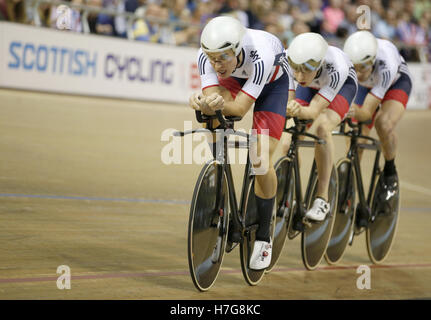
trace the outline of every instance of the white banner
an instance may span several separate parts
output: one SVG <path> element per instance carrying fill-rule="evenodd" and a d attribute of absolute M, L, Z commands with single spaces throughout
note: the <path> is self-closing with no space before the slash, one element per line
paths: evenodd
<path fill-rule="evenodd" d="M 196 64 L 197 49 L 186 48 L 92 35 L 87 35 L 4 22 L 0 22 L 0 87 L 111 97 L 179 103 L 187 103 L 191 93 L 200 89 L 200 80 Z M 410 63 L 409 67 L 413 80 L 413 88 L 408 104 L 408 109 L 426 109 L 431 107 L 431 64 Z"/>
<path fill-rule="evenodd" d="M 410 73 L 412 77 L 413 86 L 412 89 L 407 106 L 408 109 L 426 109 L 431 108 L 431 64 L 413 63 L 409 63 L 408 65 Z"/>
<path fill-rule="evenodd" d="M 87 35 L 10 23 L 0 22 L 0 87 L 100 96 L 185 103 L 192 92 L 200 88 L 200 82 L 196 64 L 197 49 L 177 47 L 91 35 Z"/>

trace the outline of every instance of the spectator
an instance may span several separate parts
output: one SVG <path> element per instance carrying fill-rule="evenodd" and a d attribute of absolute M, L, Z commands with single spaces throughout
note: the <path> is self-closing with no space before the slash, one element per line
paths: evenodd
<path fill-rule="evenodd" d="M 282 34 L 283 30 L 280 23 L 279 24 L 280 18 L 280 17 L 279 13 L 275 10 L 271 10 L 263 17 L 264 29 L 264 30 L 277 36 L 279 36 Z"/>
<path fill-rule="evenodd" d="M 25 4 L 25 0 L 6 0 L 6 7 L 8 19 L 10 21 L 20 23 L 27 23 L 27 14 Z"/>
<path fill-rule="evenodd" d="M 323 12 L 324 17 L 324 21 L 322 25 L 322 30 L 325 35 L 329 37 L 334 36 L 340 23 L 344 20 L 344 13 L 341 8 L 342 0 L 329 0 L 329 6 L 324 9 Z"/>
<path fill-rule="evenodd" d="M 284 0 L 278 0 L 274 3 L 274 7 L 277 12 L 279 12 L 279 22 L 283 30 L 283 32 L 286 30 L 290 30 L 293 22 L 293 18 L 289 13 L 289 2 Z"/>
<path fill-rule="evenodd" d="M 264 28 L 263 18 L 271 9 L 273 4 L 273 0 L 251 0 L 250 5 L 250 11 L 251 13 L 255 19 L 254 21 L 250 21 L 250 28 L 254 29 L 263 30 Z"/>
<path fill-rule="evenodd" d="M 115 0 L 113 6 L 113 8 L 119 15 L 115 16 L 114 21 L 115 31 L 116 35 L 123 38 L 127 37 L 127 22 L 125 17 L 120 14 L 127 12 L 126 11 L 126 1 L 124 0 Z"/>
<path fill-rule="evenodd" d="M 6 0 L 0 0 L 0 21 L 3 20 L 8 20 L 7 7 Z"/>
<path fill-rule="evenodd" d="M 112 36 L 116 35 L 115 28 L 115 24 L 114 17 L 110 15 L 102 13 L 98 15 L 96 25 L 96 33 L 101 35 L 105 35 Z M 102 0 L 102 7 L 105 9 L 113 9 L 114 7 L 114 0 Z"/>
<path fill-rule="evenodd" d="M 134 13 L 139 6 L 140 4 L 138 0 L 125 0 L 125 11 L 127 12 Z"/>
<path fill-rule="evenodd" d="M 87 14 L 87 19 L 83 21 L 86 25 L 83 25 L 83 30 L 87 30 L 85 31 L 93 34 L 97 34 L 97 27 L 96 29 L 98 18 L 98 13 L 91 11 Z M 102 8 L 102 0 L 86 0 L 86 5 L 96 8 Z"/>
<path fill-rule="evenodd" d="M 384 14 L 384 8 L 383 8 L 381 0 L 372 0 L 371 5 L 371 29 L 375 29 L 374 28 L 380 21 L 382 21 Z"/>
<path fill-rule="evenodd" d="M 324 16 L 322 10 L 322 0 L 309 0 L 307 1 L 308 7 L 308 12 L 302 14 L 303 21 L 307 23 L 310 28 L 311 33 L 312 32 L 319 33 L 321 32 L 321 26 L 323 22 L 324 18 Z"/>
<path fill-rule="evenodd" d="M 247 13 L 242 9 L 246 9 L 248 6 L 248 0 L 227 0 L 225 4 L 221 9 L 219 12 L 221 14 L 226 13 L 232 16 L 240 21 L 245 27 L 249 27 L 249 19 Z"/>
<path fill-rule="evenodd" d="M 416 0 L 416 1 L 414 5 L 414 17 L 418 20 L 420 20 L 426 12 L 430 11 L 431 9 L 431 2 L 428 0 Z"/>
<path fill-rule="evenodd" d="M 187 6 L 187 0 L 173 0 L 169 2 L 168 1 L 169 20 L 173 23 L 186 23 L 191 21 L 191 12 L 189 8 Z M 187 27 L 183 25 L 177 24 L 174 28 L 175 31 L 185 30 Z"/>
<path fill-rule="evenodd" d="M 135 23 L 133 27 L 133 35 L 135 40 L 157 43 L 161 43 L 160 28 L 160 23 L 159 21 L 164 13 L 162 12 L 162 8 L 156 2 L 152 2 L 147 4 L 145 8 L 141 7 L 136 11 L 136 15 L 140 17 Z"/>
<path fill-rule="evenodd" d="M 343 39 L 347 38 L 348 36 L 357 31 L 357 27 L 356 23 L 358 18 L 358 15 L 356 11 L 356 6 L 348 4 L 345 8 L 345 13 L 346 19 L 341 22 L 337 30 L 337 36 Z"/>
<path fill-rule="evenodd" d="M 310 32 L 310 27 L 304 22 L 300 20 L 295 20 L 292 26 L 291 30 L 288 30 L 283 34 L 282 41 L 285 47 L 289 48 L 288 47 L 294 38 L 298 35 L 303 33 Z"/>
<path fill-rule="evenodd" d="M 397 32 L 400 40 L 409 45 L 426 45 L 426 37 L 425 30 L 419 25 L 415 22 L 409 14 L 408 11 L 404 11 L 401 15 L 401 18 L 397 28 Z"/>
<path fill-rule="evenodd" d="M 377 23 L 374 29 L 374 33 L 376 37 L 381 38 L 383 38 L 389 40 L 395 40 L 397 35 L 397 23 L 398 25 L 397 15 L 396 11 L 392 8 L 388 8 L 384 15 L 382 20 Z"/>

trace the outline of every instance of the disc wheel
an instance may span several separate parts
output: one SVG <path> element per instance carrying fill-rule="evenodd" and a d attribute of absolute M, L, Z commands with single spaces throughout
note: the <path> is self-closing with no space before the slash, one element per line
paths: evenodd
<path fill-rule="evenodd" d="M 338 263 L 342 258 L 346 249 L 353 231 L 353 229 L 355 218 L 356 183 L 356 176 L 350 159 L 344 158 L 339 161 L 336 166 L 338 177 L 338 202 L 334 225 L 328 247 L 325 254 L 325 258 L 328 264 L 332 265 Z"/>
<path fill-rule="evenodd" d="M 399 183 L 391 201 L 386 201 L 382 192 L 383 190 L 383 175 L 380 174 L 371 199 L 371 218 L 366 231 L 366 239 L 368 255 L 371 261 L 376 264 L 382 263 L 387 257 L 391 249 L 395 236 L 397 228 L 399 217 L 400 196 Z"/>
<path fill-rule="evenodd" d="M 215 161 L 210 161 L 205 165 L 200 174 L 194 190 L 190 211 L 188 230 L 188 257 L 189 269 L 193 283 L 198 290 L 202 291 L 206 291 L 210 289 L 216 280 L 220 270 L 224 256 L 228 230 L 229 212 L 229 196 L 227 180 L 226 176 L 223 171 L 222 166 Z"/>
<path fill-rule="evenodd" d="M 337 171 L 334 165 L 332 170 L 330 180 L 328 192 L 329 197 L 328 201 L 330 205 L 330 211 L 322 222 L 312 223 L 311 226 L 306 227 L 302 235 L 301 241 L 302 257 L 304 265 L 308 270 L 313 270 L 317 268 L 324 256 L 328 245 L 335 220 L 334 218 L 336 210 L 338 198 L 338 184 Z M 316 196 L 318 179 L 316 177 L 312 183 L 311 196 L 308 202 L 307 208 L 310 209 L 312 206 Z"/>
<path fill-rule="evenodd" d="M 272 257 L 270 265 L 266 270 L 266 272 L 270 272 L 278 261 L 284 248 L 293 211 L 293 202 L 295 198 L 295 179 L 292 164 L 288 157 L 280 158 L 275 165 L 275 169 L 277 178 L 277 191 L 275 201 L 275 212 L 272 223 L 273 229 L 273 236 Z"/>

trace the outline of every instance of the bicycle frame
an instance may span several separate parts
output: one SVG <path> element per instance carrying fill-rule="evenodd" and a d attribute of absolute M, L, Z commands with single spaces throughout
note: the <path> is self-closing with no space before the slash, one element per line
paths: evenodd
<path fill-rule="evenodd" d="M 376 183 L 376 179 L 380 171 L 379 164 L 381 153 L 381 147 L 379 141 L 371 137 L 362 135 L 362 125 L 367 123 L 353 124 L 349 118 L 341 123 L 339 131 L 333 132 L 333 135 L 349 137 L 350 139 L 350 146 L 346 157 L 351 160 L 355 170 L 357 185 L 357 190 L 360 204 L 369 210 L 372 194 L 374 184 Z M 359 152 L 361 150 L 371 150 L 376 152 L 371 178 L 369 191 L 366 199 L 360 162 Z M 370 143 L 359 143 L 359 139 L 363 139 L 372 142 Z M 351 130 L 347 132 L 345 126 L 346 122 L 350 125 Z"/>
<path fill-rule="evenodd" d="M 298 120 L 297 118 L 294 118 L 295 126 L 288 128 L 284 128 L 284 132 L 290 133 L 292 137 L 290 146 L 286 156 L 291 159 L 294 168 L 295 182 L 295 198 L 298 204 L 296 209 L 297 211 L 295 215 L 299 219 L 293 226 L 295 230 L 303 232 L 305 226 L 301 219 L 305 216 L 305 205 L 308 201 L 311 195 L 311 185 L 312 179 L 316 179 L 313 173 L 316 169 L 316 164 L 314 160 L 313 163 L 305 194 L 305 198 L 303 197 L 298 155 L 299 148 L 304 147 L 309 147 L 314 148 L 316 144 L 322 144 L 326 143 L 325 141 L 312 134 L 305 132 L 307 123 L 311 123 L 311 121 Z M 305 141 L 298 138 L 302 136 L 311 138 L 315 141 Z M 284 204 L 286 199 L 282 199 Z M 290 177 L 287 178 L 289 182 Z M 285 192 L 284 197 L 287 196 Z"/>
<path fill-rule="evenodd" d="M 217 169 L 220 170 L 218 176 L 217 185 L 221 186 L 222 183 L 223 171 L 226 175 L 228 186 L 231 212 L 233 216 L 232 220 L 236 228 L 243 231 L 247 228 L 241 216 L 243 208 L 244 209 L 246 190 L 251 179 L 250 172 L 251 164 L 248 150 L 247 157 L 247 161 L 244 173 L 240 203 L 238 204 L 231 167 L 228 156 L 228 148 L 248 148 L 250 142 L 256 139 L 248 134 L 234 130 L 233 127 L 235 121 L 241 120 L 241 117 L 223 117 L 221 111 L 216 111 L 216 116 L 208 116 L 202 115 L 200 111 L 196 111 L 196 118 L 198 122 L 207 124 L 207 128 L 196 129 L 183 132 L 176 132 L 175 135 L 179 136 L 183 136 L 188 134 L 199 133 L 215 134 L 216 138 L 216 154 L 213 153 L 213 159 L 210 161 L 216 161 L 222 165 Z M 247 139 L 246 143 L 236 141 L 232 143 L 228 141 L 230 135 L 240 136 Z M 216 201 L 216 208 L 220 207 L 221 194 L 217 192 Z M 214 129 L 214 120 L 218 120 L 221 125 Z M 216 189 L 221 190 L 221 188 Z"/>

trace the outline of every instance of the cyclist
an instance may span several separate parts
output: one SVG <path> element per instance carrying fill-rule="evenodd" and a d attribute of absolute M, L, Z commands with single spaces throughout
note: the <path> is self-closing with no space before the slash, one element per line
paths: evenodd
<path fill-rule="evenodd" d="M 228 16 L 219 16 L 209 21 L 202 31 L 200 43 L 201 47 L 198 53 L 197 62 L 201 80 L 201 92 L 194 93 L 190 98 L 190 105 L 193 109 L 200 110 L 206 114 L 214 114 L 214 110 L 221 110 L 225 116 L 244 116 L 254 103 L 253 122 L 253 128 L 257 133 L 257 143 L 258 153 L 263 144 L 262 135 L 269 136 L 269 154 L 259 153 L 260 163 L 253 163 L 253 167 L 266 168 L 266 174 L 256 175 L 254 188 L 259 219 L 259 225 L 256 235 L 256 239 L 249 264 L 251 269 L 260 270 L 267 268 L 270 264 L 272 251 L 272 240 L 270 234 L 270 226 L 277 187 L 277 178 L 272 164 L 271 157 L 277 145 L 282 134 L 285 121 L 285 110 L 289 95 L 294 96 L 294 82 L 288 74 L 287 63 L 284 59 L 284 49 L 280 40 L 268 32 L 246 28 L 237 20 Z M 290 86 L 291 91 L 286 90 Z"/>
<path fill-rule="evenodd" d="M 289 102 L 286 109 L 287 115 L 297 117 L 301 119 L 313 119 L 313 125 L 308 129 L 314 131 L 318 137 L 325 140 L 326 144 L 315 146 L 315 158 L 318 174 L 318 181 L 316 198 L 311 209 L 307 211 L 306 218 L 312 221 L 323 221 L 330 210 L 330 206 L 328 202 L 328 192 L 331 173 L 333 167 L 334 147 L 331 131 L 344 119 L 357 92 L 357 78 L 353 65 L 346 54 L 341 50 L 328 44 L 320 34 L 314 33 L 304 33 L 295 37 L 287 50 L 288 62 L 294 74 L 294 78 L 298 83 L 296 90 L 296 99 Z"/>
<path fill-rule="evenodd" d="M 394 161 L 396 155 L 397 139 L 395 128 L 402 116 L 406 107 L 412 87 L 412 82 L 407 65 L 395 46 L 390 41 L 376 38 L 369 31 L 359 31 L 349 36 L 344 45 L 344 50 L 350 58 L 353 63 L 358 76 L 359 84 L 358 92 L 349 115 L 353 117 L 358 121 L 373 119 L 373 123 L 363 128 L 363 134 L 368 135 L 374 124 L 381 143 L 385 162 L 383 177 L 384 199 L 390 201 L 396 193 L 398 182 L 398 177 Z"/>

